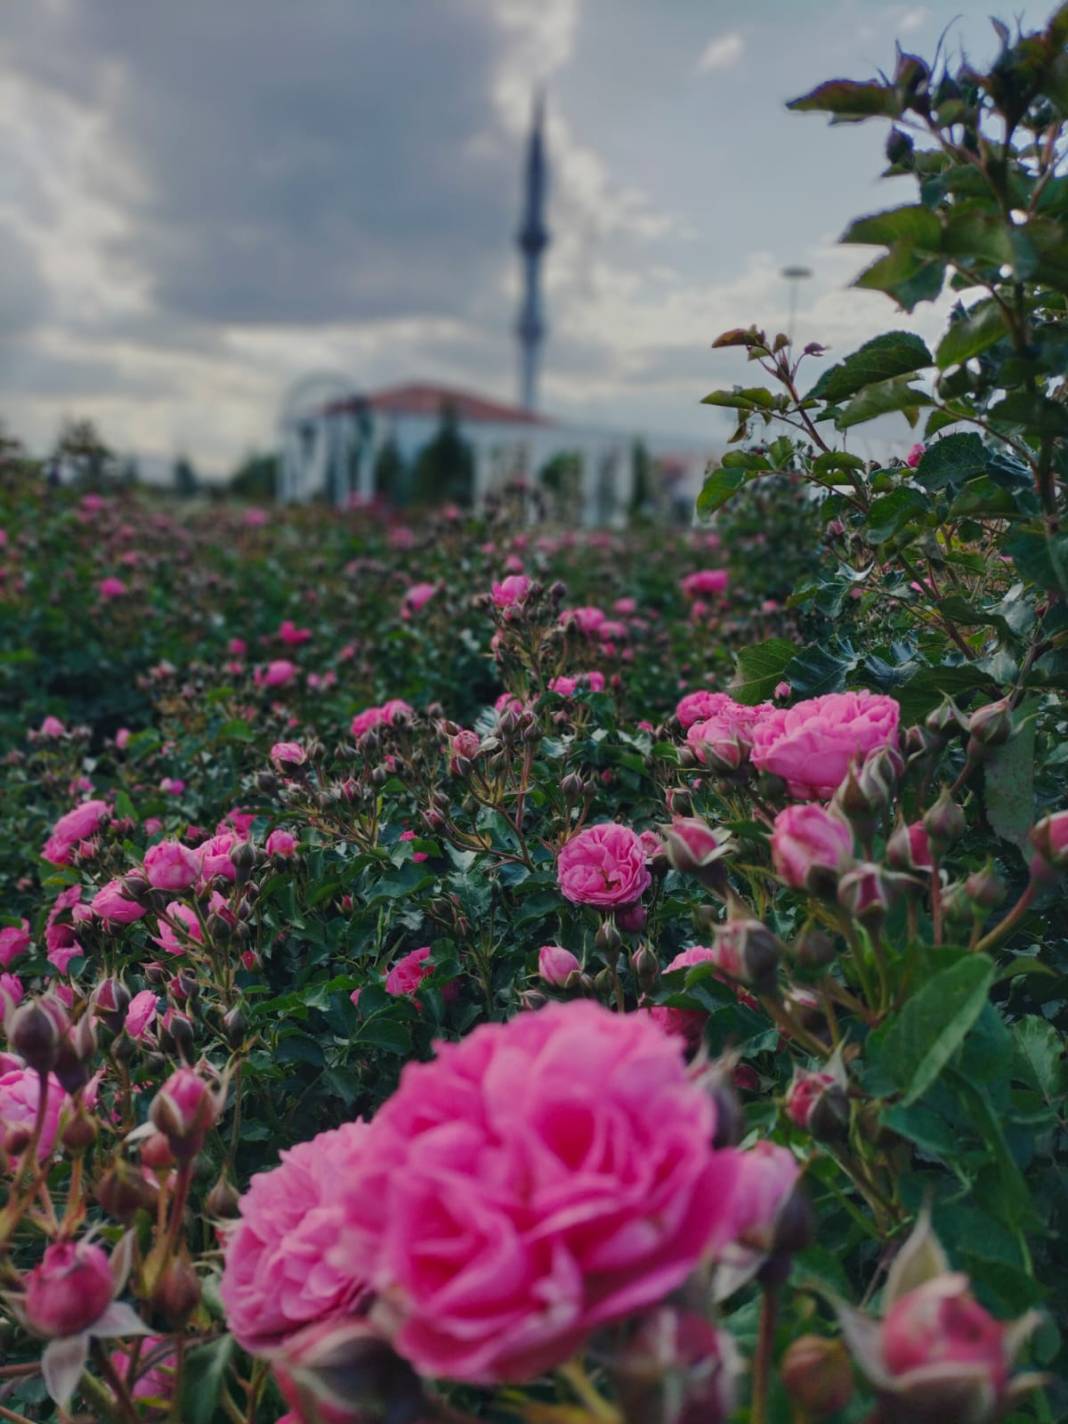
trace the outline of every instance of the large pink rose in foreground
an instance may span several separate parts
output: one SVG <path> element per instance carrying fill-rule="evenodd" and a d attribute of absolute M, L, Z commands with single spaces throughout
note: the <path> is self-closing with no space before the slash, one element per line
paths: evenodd
<path fill-rule="evenodd" d="M 829 694 L 804 701 L 786 709 L 771 709 L 763 714 L 752 729 L 752 764 L 785 780 L 791 796 L 800 800 L 829 800 L 844 778 L 854 757 L 863 760 L 872 752 L 897 742 L 900 709 L 898 703 L 888 696 L 864 691 Z"/>
<path fill-rule="evenodd" d="M 343 1223 L 337 1196 L 338 1185 L 353 1172 L 363 1153 L 368 1126 L 359 1121 L 326 1132 L 281 1154 L 281 1164 L 272 1171 L 256 1174 L 241 1201 L 241 1219 L 228 1237 L 220 1293 L 231 1330 L 244 1348 L 254 1352 L 272 1347 L 310 1323 L 352 1309 L 366 1290 L 366 1278 L 357 1259 L 335 1267 L 326 1257 Z"/>
<path fill-rule="evenodd" d="M 619 823 L 603 823 L 587 827 L 572 837 L 560 850 L 557 860 L 558 883 L 564 896 L 573 903 L 609 908 L 633 904 L 651 884 L 651 877 L 646 867 L 646 853 L 639 836 L 633 830 Z"/>
<path fill-rule="evenodd" d="M 422 1373 L 478 1383 L 527 1380 L 567 1360 L 594 1328 L 658 1302 L 731 1236 L 736 1153 L 711 1148 L 717 1111 L 711 1097 L 686 1070 L 677 1042 L 664 1035 L 646 1015 L 618 1015 L 592 1002 L 578 1000 L 479 1028 L 460 1043 L 438 1044 L 436 1061 L 405 1066 L 398 1090 L 373 1120 L 357 1168 L 342 1184 L 346 1230 L 327 1260 L 337 1271 L 357 1274 L 367 1267 L 396 1324 L 393 1346 Z"/>

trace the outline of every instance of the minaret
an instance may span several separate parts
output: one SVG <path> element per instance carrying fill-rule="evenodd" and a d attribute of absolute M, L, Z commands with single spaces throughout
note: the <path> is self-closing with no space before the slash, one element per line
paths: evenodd
<path fill-rule="evenodd" d="M 523 268 L 523 292 L 516 331 L 519 339 L 519 400 L 524 409 L 536 410 L 540 352 L 546 329 L 542 309 L 540 285 L 541 255 L 551 239 L 544 220 L 547 194 L 547 168 L 543 135 L 544 95 L 540 91 L 535 98 L 532 124 L 526 158 L 524 208 L 522 224 L 517 237 Z"/>

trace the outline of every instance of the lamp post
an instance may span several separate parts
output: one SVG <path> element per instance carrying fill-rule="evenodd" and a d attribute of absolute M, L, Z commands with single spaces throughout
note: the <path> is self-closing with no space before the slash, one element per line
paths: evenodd
<path fill-rule="evenodd" d="M 813 276 L 812 270 L 804 266 L 798 265 L 789 265 L 782 270 L 781 276 L 789 283 L 789 313 L 787 334 L 792 344 L 794 338 L 798 299 L 798 289 L 800 282 Z"/>

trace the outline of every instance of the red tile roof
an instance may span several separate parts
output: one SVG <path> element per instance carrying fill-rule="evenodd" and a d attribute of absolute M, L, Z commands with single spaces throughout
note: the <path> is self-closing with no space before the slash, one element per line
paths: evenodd
<path fill-rule="evenodd" d="M 437 416 L 447 406 L 453 409 L 461 423 L 507 423 L 546 426 L 555 423 L 544 415 L 467 392 L 437 385 L 412 383 L 372 392 L 366 399 L 371 408 L 384 413 Z M 335 413 L 354 408 L 360 403 L 357 397 L 351 400 L 336 402 L 327 407 L 328 413 Z"/>

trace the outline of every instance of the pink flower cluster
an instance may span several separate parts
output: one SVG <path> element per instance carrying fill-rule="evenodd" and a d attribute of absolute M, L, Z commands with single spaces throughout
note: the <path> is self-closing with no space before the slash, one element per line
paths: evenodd
<path fill-rule="evenodd" d="M 55 822 L 41 853 L 43 858 L 53 864 L 62 865 L 70 864 L 74 852 L 81 844 L 94 836 L 109 814 L 108 804 L 102 800 L 88 800 L 78 805 Z"/>
<path fill-rule="evenodd" d="M 394 698 L 379 706 L 372 706 L 354 716 L 350 730 L 353 738 L 359 740 L 370 731 L 378 727 L 389 726 L 399 719 L 414 716 L 414 709 L 404 699 Z"/>

